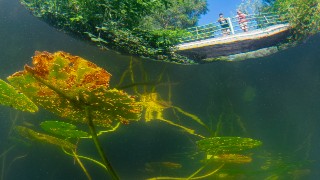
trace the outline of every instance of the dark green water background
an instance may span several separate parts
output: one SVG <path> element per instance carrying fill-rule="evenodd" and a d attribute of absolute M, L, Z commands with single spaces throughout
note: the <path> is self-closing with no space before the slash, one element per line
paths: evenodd
<path fill-rule="evenodd" d="M 165 80 L 169 77 L 172 84 L 172 103 L 193 114 L 198 116 L 207 123 L 215 126 L 219 115 L 226 114 L 227 119 L 224 123 L 223 136 L 245 136 L 263 141 L 262 151 L 285 157 L 289 156 L 293 157 L 287 162 L 296 165 L 307 160 L 312 160 L 310 164 L 294 169 L 309 173 L 301 179 L 317 179 L 319 175 L 320 145 L 319 141 L 320 135 L 320 58 L 319 54 L 320 38 L 319 34 L 314 36 L 304 43 L 298 46 L 265 58 L 254 59 L 241 62 L 220 62 L 201 65 L 187 66 L 140 60 L 143 67 L 151 79 L 155 79 L 164 68 Z M 61 50 L 77 55 L 92 61 L 112 74 L 111 86 L 116 84 L 122 74 L 128 67 L 130 57 L 118 54 L 111 51 L 102 51 L 86 42 L 74 38 L 49 26 L 44 22 L 34 17 L 19 4 L 18 0 L 0 0 L 0 78 L 3 79 L 15 72 L 22 69 L 24 64 L 31 64 L 31 58 L 36 50 L 53 52 Z M 187 158 L 195 148 L 194 142 L 196 138 L 163 123 L 155 122 L 146 123 L 140 122 L 125 127 L 114 133 L 103 136 L 103 145 L 114 167 L 122 179 L 141 179 L 156 175 L 188 175 L 200 165 L 198 160 L 193 161 Z M 14 149 L 6 159 L 2 178 L 10 180 L 27 179 L 33 180 L 48 179 L 85 179 L 84 174 L 72 158 L 64 155 L 59 148 L 38 143 L 28 147 Z M 16 112 L 6 107 L 0 106 L 0 153 L 8 147 L 8 133 Z M 145 162 L 171 161 L 183 163 L 185 169 L 174 173 L 169 170 L 157 171 L 153 174 L 145 170 Z M 36 114 L 18 114 L 17 124 L 24 121 L 35 122 L 55 117 L 49 113 L 42 111 Z M 88 163 L 88 168 L 96 179 L 103 179 L 107 176 L 96 165 Z M 96 152 L 90 141 L 82 146 L 86 148 L 86 155 L 96 156 Z M 163 86 L 158 90 L 162 98 L 167 99 L 168 94 L 167 87 Z M 239 116 L 241 120 L 247 131 L 243 132 L 236 121 Z M 168 113 L 166 117 L 175 117 Z M 16 157 L 15 163 L 9 163 Z"/>

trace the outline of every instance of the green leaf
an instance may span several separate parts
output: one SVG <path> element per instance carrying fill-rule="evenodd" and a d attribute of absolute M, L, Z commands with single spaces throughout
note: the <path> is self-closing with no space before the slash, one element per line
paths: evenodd
<path fill-rule="evenodd" d="M 94 42 L 100 42 L 107 43 L 107 41 L 105 41 L 105 40 L 101 38 L 97 38 L 91 37 L 91 40 Z"/>
<path fill-rule="evenodd" d="M 40 125 L 42 129 L 49 133 L 65 137 L 76 138 L 88 137 L 89 136 L 88 133 L 80 130 L 77 130 L 75 125 L 69 123 L 58 121 L 45 121 L 40 124 Z"/>
<path fill-rule="evenodd" d="M 14 108 L 19 110 L 31 112 L 35 112 L 38 111 L 38 107 L 29 99 L 23 94 L 19 92 L 13 87 L 4 81 L 0 79 L 0 104 L 13 107 Z"/>
<path fill-rule="evenodd" d="M 213 154 L 227 153 L 231 153 L 238 152 L 254 148 L 258 146 L 262 145 L 262 141 L 256 140 L 250 138 L 234 137 L 210 137 L 212 138 L 207 138 L 196 142 L 200 150 L 207 152 L 209 154 Z"/>
<path fill-rule="evenodd" d="M 77 147 L 73 144 L 66 140 L 65 140 L 51 136 L 46 134 L 40 133 L 26 127 L 20 126 L 16 126 L 15 129 L 16 132 L 25 138 L 31 139 L 32 140 L 36 140 L 42 142 L 53 144 L 61 147 L 73 150 Z"/>

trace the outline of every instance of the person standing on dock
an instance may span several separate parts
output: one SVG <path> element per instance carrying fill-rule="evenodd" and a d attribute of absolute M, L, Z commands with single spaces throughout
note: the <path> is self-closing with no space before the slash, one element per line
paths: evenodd
<path fill-rule="evenodd" d="M 223 36 L 230 35 L 230 28 L 228 22 L 226 18 L 224 18 L 222 13 L 220 13 L 219 16 L 218 22 L 219 22 L 221 27 L 222 33 Z"/>
<path fill-rule="evenodd" d="M 246 19 L 246 15 L 239 10 L 237 10 L 237 16 L 236 16 L 238 19 L 240 27 L 244 32 L 247 32 L 248 30 L 248 20 Z"/>

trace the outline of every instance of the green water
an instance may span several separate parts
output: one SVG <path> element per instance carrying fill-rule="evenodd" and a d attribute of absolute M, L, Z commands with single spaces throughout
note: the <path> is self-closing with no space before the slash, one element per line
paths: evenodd
<path fill-rule="evenodd" d="M 320 157 L 319 153 L 320 101 L 320 57 L 317 50 L 320 45 L 320 38 L 319 34 L 298 46 L 268 57 L 238 62 L 220 62 L 201 65 L 187 66 L 163 63 L 134 58 L 134 69 L 138 82 L 145 81 L 139 78 L 141 74 L 147 74 L 151 82 L 163 75 L 163 79 L 156 89 L 163 99 L 169 101 L 169 87 L 171 87 L 171 103 L 176 106 L 199 117 L 215 131 L 219 117 L 223 117 L 222 126 L 219 136 L 236 136 L 249 137 L 261 140 L 264 144 L 255 151 L 254 159 L 251 165 L 235 165 L 229 167 L 229 172 L 240 171 L 233 179 L 260 179 L 271 178 L 273 174 L 281 179 L 317 179 L 320 175 L 318 170 Z M 201 166 L 201 155 L 195 153 L 197 149 L 195 143 L 198 138 L 188 134 L 179 129 L 159 121 L 145 122 L 141 121 L 121 128 L 117 131 L 103 136 L 101 140 L 104 148 L 121 179 L 143 179 L 158 176 L 174 176 L 187 177 Z M 2 79 L 23 68 L 24 64 L 31 64 L 31 58 L 36 50 L 54 52 L 60 50 L 83 57 L 95 63 L 112 74 L 111 86 L 115 86 L 119 81 L 121 76 L 128 68 L 131 57 L 117 54 L 111 51 L 102 51 L 86 42 L 74 38 L 49 26 L 44 22 L 34 17 L 21 6 L 17 0 L 0 0 L 0 78 Z M 12 147 L 12 140 L 8 136 L 13 119 L 17 124 L 57 118 L 44 110 L 36 114 L 19 113 L 1 105 L 0 110 L 0 153 L 11 150 L 0 159 L 1 178 L 10 180 L 27 179 L 86 179 L 85 175 L 71 157 L 65 156 L 59 148 L 49 145 L 35 142 L 28 145 L 19 145 Z M 98 167 L 91 163 L 87 163 L 87 168 L 95 179 L 104 179 L 108 176 Z M 83 154 L 99 159 L 90 141 L 80 144 L 84 149 Z M 208 137 L 208 134 L 181 114 L 179 119 Z M 182 164 L 182 168 L 172 169 L 162 166 L 157 162 L 174 162 Z M 168 109 L 164 115 L 167 119 L 177 120 L 172 110 Z M 267 171 L 262 170 L 267 161 L 275 166 Z"/>

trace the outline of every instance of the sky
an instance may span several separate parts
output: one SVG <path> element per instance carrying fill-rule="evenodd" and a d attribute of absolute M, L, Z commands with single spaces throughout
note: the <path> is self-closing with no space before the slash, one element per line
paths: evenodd
<path fill-rule="evenodd" d="M 203 25 L 211 23 L 217 21 L 219 13 L 223 13 L 224 15 L 224 17 L 228 17 L 235 16 L 238 5 L 243 1 L 241 0 L 207 0 L 208 4 L 208 9 L 209 9 L 208 13 L 202 16 L 198 22 L 198 25 Z"/>

